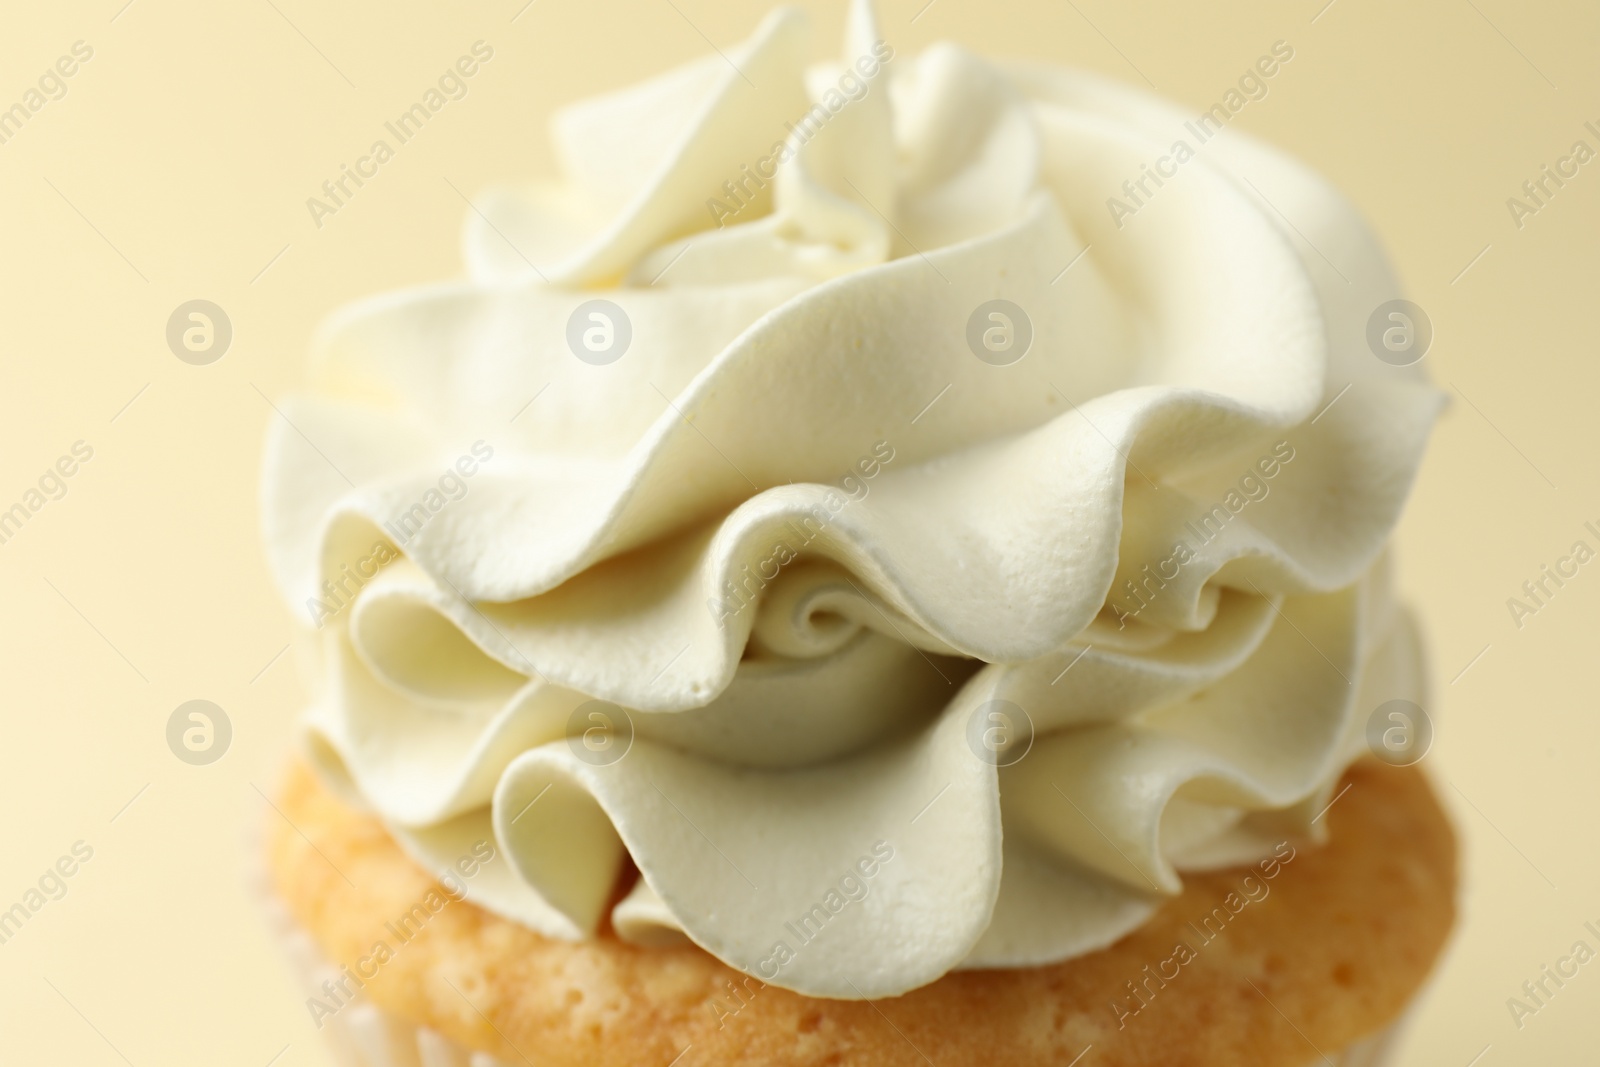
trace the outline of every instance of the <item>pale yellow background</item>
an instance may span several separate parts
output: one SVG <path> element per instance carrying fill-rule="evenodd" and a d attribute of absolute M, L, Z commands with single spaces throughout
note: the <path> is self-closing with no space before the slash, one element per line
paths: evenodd
<path fill-rule="evenodd" d="M 257 538 L 256 477 L 269 402 L 300 382 L 308 333 L 333 308 L 364 294 L 456 274 L 463 192 L 548 169 L 542 122 L 553 105 L 738 42 L 758 20 L 760 4 L 701 0 L 452 4 L 246 0 L 101 0 L 8 7 L 0 34 L 0 106 L 7 106 L 78 39 L 96 54 L 0 154 L 0 507 L 10 506 L 78 438 L 96 455 L 0 554 L 0 653 L 6 710 L 0 742 L 0 909 L 15 901 L 78 838 L 95 856 L 0 954 L 0 1059 L 7 1063 L 218 1065 L 309 1067 L 329 1062 L 247 889 L 251 832 L 273 815 L 257 789 L 271 790 L 304 689 L 289 644 L 290 618 L 270 587 Z M 1375 221 L 1438 335 L 1426 365 L 1453 396 L 1398 537 L 1401 580 L 1429 629 L 1438 741 L 1427 762 L 1464 837 L 1463 916 L 1407 1042 L 1406 1064 L 1513 1064 L 1597 1062 L 1600 963 L 1591 964 L 1519 1032 L 1504 1002 L 1600 918 L 1596 691 L 1600 563 L 1591 564 L 1519 632 L 1505 601 L 1600 519 L 1595 298 L 1600 163 L 1591 164 L 1519 233 L 1504 204 L 1520 184 L 1600 121 L 1600 12 L 1592 3 L 1473 0 L 1278 2 L 935 0 L 887 0 L 884 33 L 903 52 L 949 36 L 983 52 L 1080 64 L 1204 109 L 1278 38 L 1297 54 L 1234 124 L 1279 143 L 1331 175 Z M 478 38 L 496 53 L 470 86 L 319 232 L 304 202 Z M 180 364 L 163 342 L 169 312 L 196 296 L 222 304 L 235 324 L 232 351 L 209 368 Z M 182 765 L 163 741 L 170 711 L 197 696 L 223 705 L 236 731 L 231 751 L 212 767 Z M 815 7 L 819 53 L 838 40 L 842 2 Z"/>

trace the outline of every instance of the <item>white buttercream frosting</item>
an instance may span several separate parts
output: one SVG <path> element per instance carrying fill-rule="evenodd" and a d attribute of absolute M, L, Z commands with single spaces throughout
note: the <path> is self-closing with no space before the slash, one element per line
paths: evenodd
<path fill-rule="evenodd" d="M 267 445 L 263 503 L 270 562 L 288 600 L 314 627 L 325 678 L 306 720 L 316 762 L 430 863 L 492 833 L 507 859 L 469 889 L 479 903 L 551 937 L 694 943 L 767 982 L 827 998 L 894 996 L 959 967 L 1010 967 L 1060 960 L 1112 943 L 1182 886 L 1182 871 L 1246 860 L 1288 835 L 1309 835 L 1378 703 L 1421 696 L 1420 655 L 1409 619 L 1390 602 L 1382 554 L 1441 400 L 1418 371 L 1378 361 L 1363 340 L 1368 314 L 1399 292 L 1378 245 L 1349 204 L 1302 166 L 1229 130 L 1210 139 L 1129 218 L 1106 204 L 1185 133 L 1182 112 L 1079 71 L 995 65 L 948 44 L 903 57 L 882 43 L 867 5 L 854 6 L 842 60 L 808 68 L 806 20 L 781 9 L 741 47 L 559 113 L 553 123 L 564 180 L 484 195 L 466 220 L 467 279 L 372 300 L 339 314 L 319 337 L 307 394 L 284 400 Z M 567 339 L 574 311 L 598 298 L 623 310 L 632 339 L 612 363 L 578 358 Z M 995 299 L 1020 309 L 1031 337 L 1021 359 L 983 359 L 967 338 L 975 311 Z"/>

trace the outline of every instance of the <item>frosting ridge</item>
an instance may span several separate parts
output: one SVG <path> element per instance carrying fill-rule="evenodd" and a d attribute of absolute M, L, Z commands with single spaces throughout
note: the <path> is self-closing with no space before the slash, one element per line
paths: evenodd
<path fill-rule="evenodd" d="M 324 678 L 305 722 L 315 761 L 430 865 L 491 832 L 509 860 L 469 890 L 477 902 L 555 938 L 615 933 L 643 945 L 688 939 L 760 979 L 818 997 L 894 996 L 959 967 L 1029 966 L 1094 950 L 1137 926 L 1191 869 L 1255 858 L 1287 835 L 1316 836 L 1315 816 L 1360 745 L 1365 712 L 1387 699 L 1421 697 L 1420 651 L 1412 622 L 1391 600 L 1384 550 L 1441 401 L 1417 369 L 1383 365 L 1364 349 L 1367 312 L 1399 291 L 1378 245 L 1353 209 L 1307 169 L 1233 131 L 1218 136 L 1130 220 L 1101 203 L 1183 124 L 1168 106 L 1077 71 L 993 64 L 950 44 L 905 58 L 881 41 L 869 5 L 853 4 L 842 61 L 807 67 L 804 16 L 775 11 L 741 47 L 557 114 L 552 124 L 564 181 L 487 194 L 465 223 L 467 279 L 377 298 L 338 314 L 317 337 L 308 394 L 286 400 L 267 442 L 262 501 L 269 559 L 287 600 L 314 625 Z M 568 320 L 597 296 L 620 308 L 632 331 L 622 358 L 595 365 L 567 347 Z M 992 362 L 968 344 L 970 320 L 997 299 L 1022 312 L 1030 340 L 1021 358 Z"/>

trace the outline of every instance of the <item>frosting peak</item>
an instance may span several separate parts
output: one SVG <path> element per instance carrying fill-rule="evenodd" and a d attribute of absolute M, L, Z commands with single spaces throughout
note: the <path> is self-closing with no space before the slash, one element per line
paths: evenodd
<path fill-rule="evenodd" d="M 585 938 L 605 927 L 644 945 L 688 938 L 740 969 L 812 996 L 873 997 L 904 993 L 956 967 L 1018 966 L 1062 959 L 1111 943 L 1181 886 L 1182 871 L 1254 858 L 1286 835 L 1315 835 L 1311 819 L 1358 748 L 1366 709 L 1421 687 L 1414 632 L 1390 599 L 1382 554 L 1440 401 L 1415 368 L 1389 367 L 1364 350 L 1364 320 L 1398 289 L 1365 224 L 1320 178 L 1231 130 L 1213 137 L 1130 218 L 1105 205 L 1183 132 L 1183 116 L 1143 95 L 1074 71 L 997 66 L 949 44 L 906 58 L 880 38 L 869 5 L 855 3 L 841 60 L 808 67 L 805 17 L 778 10 L 740 47 L 556 114 L 561 182 L 486 194 L 465 225 L 468 279 L 371 300 L 337 316 L 319 336 L 310 387 L 269 435 L 263 493 L 269 558 L 287 599 L 316 629 L 326 678 L 306 721 L 322 769 L 381 814 L 411 853 L 433 865 L 491 832 L 509 859 L 470 888 L 476 901 L 552 937 Z"/>

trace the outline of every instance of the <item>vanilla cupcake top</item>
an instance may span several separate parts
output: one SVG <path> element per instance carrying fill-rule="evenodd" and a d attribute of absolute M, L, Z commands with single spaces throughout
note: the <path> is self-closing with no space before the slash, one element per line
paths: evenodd
<path fill-rule="evenodd" d="M 1389 599 L 1380 559 L 1441 400 L 1415 367 L 1392 367 L 1367 348 L 1367 318 L 1399 292 L 1376 242 L 1350 206 L 1313 173 L 1245 137 L 1079 71 L 996 65 L 950 44 L 900 56 L 858 2 L 840 61 L 810 66 L 804 16 L 777 10 L 744 45 L 555 115 L 562 181 L 481 196 L 465 222 L 469 279 L 374 299 L 339 314 L 319 336 L 307 393 L 285 401 L 266 448 L 263 498 L 269 558 L 286 597 L 316 635 L 324 676 L 306 721 L 313 757 L 425 864 L 440 870 L 490 836 L 502 853 L 468 887 L 478 903 L 551 937 L 694 943 L 761 980 L 817 996 L 860 998 L 904 993 L 958 967 L 1009 967 L 1060 960 L 1104 946 L 1139 924 L 1191 869 L 1262 858 L 1287 837 L 1309 835 L 1378 703 L 1421 695 L 1415 637 Z"/>

